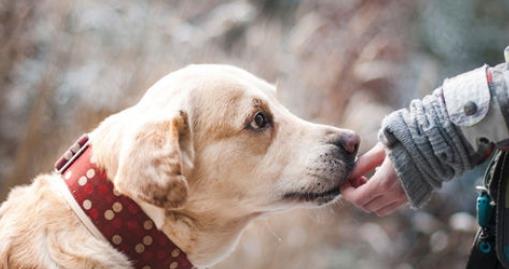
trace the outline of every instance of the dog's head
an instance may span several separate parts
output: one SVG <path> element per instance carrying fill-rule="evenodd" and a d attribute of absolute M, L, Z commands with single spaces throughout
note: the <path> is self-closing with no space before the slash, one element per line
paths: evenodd
<path fill-rule="evenodd" d="M 115 186 L 120 192 L 165 209 L 183 209 L 189 204 L 207 211 L 228 210 L 240 214 L 259 213 L 307 205 L 315 206 L 327 203 L 339 196 L 339 186 L 346 178 L 353 165 L 359 142 L 358 136 L 351 131 L 307 122 L 292 114 L 276 100 L 274 87 L 243 70 L 229 66 L 215 65 L 197 65 L 184 68 L 167 76 L 151 87 L 138 104 L 112 117 L 117 123 L 120 135 L 111 137 L 118 140 L 109 148 L 100 150 L 119 151 L 114 154 L 101 154 L 116 156 L 109 162 Z"/>

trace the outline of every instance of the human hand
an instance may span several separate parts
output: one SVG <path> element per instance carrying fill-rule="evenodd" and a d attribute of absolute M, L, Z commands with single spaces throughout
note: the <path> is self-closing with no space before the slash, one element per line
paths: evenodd
<path fill-rule="evenodd" d="M 358 159 L 356 166 L 352 172 L 348 182 L 344 183 L 341 187 L 341 191 L 343 199 L 351 203 L 366 212 L 372 212 L 379 216 L 384 216 L 389 215 L 408 202 L 408 200 L 399 180 L 390 158 L 386 157 L 383 145 L 379 143 Z M 368 180 L 364 175 L 373 170 L 376 170 L 372 177 Z"/>

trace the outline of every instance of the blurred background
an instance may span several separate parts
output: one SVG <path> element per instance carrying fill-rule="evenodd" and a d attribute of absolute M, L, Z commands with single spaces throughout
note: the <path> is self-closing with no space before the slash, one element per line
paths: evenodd
<path fill-rule="evenodd" d="M 430 93 L 446 77 L 464 72 L 486 63 L 493 65 L 503 61 L 502 51 L 509 41 L 509 1 L 459 0 L 325 0 L 321 1 L 305 0 L 162 1 L 106 0 L 69 1 L 49 0 L 0 0 L 0 199 L 4 200 L 11 186 L 29 182 L 38 173 L 51 170 L 54 160 L 82 133 L 92 129 L 106 116 L 134 104 L 149 86 L 166 74 L 191 63 L 226 63 L 239 66 L 277 85 L 281 102 L 304 119 L 354 129 L 363 137 L 361 152 L 376 143 L 376 133 L 382 118 L 393 110 L 407 105 L 411 99 Z M 248 227 L 233 255 L 213 268 L 392 268 L 401 269 L 424 268 L 464 268 L 475 229 L 474 208 L 474 183 L 483 174 L 480 168 L 445 186 L 422 211 L 405 209 L 390 217 L 378 218 L 361 212 L 342 202 L 316 210 L 297 210 L 260 219 Z"/>

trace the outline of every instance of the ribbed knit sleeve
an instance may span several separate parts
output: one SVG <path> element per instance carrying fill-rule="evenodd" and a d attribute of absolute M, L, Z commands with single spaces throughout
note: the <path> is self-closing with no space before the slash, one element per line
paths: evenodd
<path fill-rule="evenodd" d="M 442 183 L 460 175 L 466 171 L 473 168 L 477 163 L 479 158 L 475 151 L 462 134 L 460 129 L 450 121 L 445 104 L 442 89 L 440 88 L 423 99 L 412 101 L 409 108 L 396 111 L 389 115 L 383 120 L 379 138 L 385 145 L 388 151 L 388 155 L 392 162 L 412 206 L 418 208 L 425 204 L 429 199 L 434 189 L 441 187 Z"/>

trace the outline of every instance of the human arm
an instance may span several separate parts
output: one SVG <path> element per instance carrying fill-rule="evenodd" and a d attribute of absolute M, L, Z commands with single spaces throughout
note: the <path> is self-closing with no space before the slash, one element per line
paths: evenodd
<path fill-rule="evenodd" d="M 440 188 L 443 182 L 451 179 L 474 167 L 485 158 L 493 143 L 500 147 L 505 146 L 509 135 L 506 122 L 508 109 L 507 100 L 509 73 L 506 63 L 493 68 L 483 67 L 448 80 L 430 95 L 420 100 L 413 100 L 410 107 L 392 113 L 384 119 L 379 137 L 383 145 L 371 149 L 385 158 L 367 159 L 359 158 L 358 166 L 351 177 L 355 178 L 369 171 L 371 167 L 383 164 L 367 183 L 357 188 L 348 183 L 341 187 L 344 199 L 367 211 L 383 215 L 409 200 L 413 207 L 421 207 L 430 197 L 433 190 Z M 406 194 L 405 198 L 401 198 L 402 193 Z"/>

